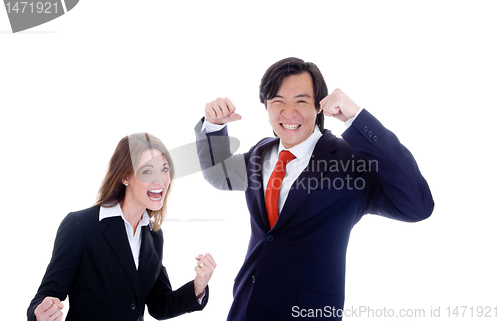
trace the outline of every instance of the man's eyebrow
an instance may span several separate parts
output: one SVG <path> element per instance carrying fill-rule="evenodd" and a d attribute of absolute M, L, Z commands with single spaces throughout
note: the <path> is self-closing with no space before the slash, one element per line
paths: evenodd
<path fill-rule="evenodd" d="M 298 95 L 297 95 L 293 98 L 300 98 L 304 97 L 306 98 L 310 98 L 312 97 L 308 94 L 300 94 Z M 283 96 L 277 95 L 272 98 L 270 99 L 279 98 L 284 98 Z"/>

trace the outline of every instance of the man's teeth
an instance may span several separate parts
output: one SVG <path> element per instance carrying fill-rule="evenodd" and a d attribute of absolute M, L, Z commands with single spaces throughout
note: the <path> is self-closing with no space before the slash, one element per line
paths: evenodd
<path fill-rule="evenodd" d="M 282 126 L 286 129 L 290 130 L 294 130 L 298 128 L 301 125 L 299 124 L 290 125 L 282 124 Z"/>

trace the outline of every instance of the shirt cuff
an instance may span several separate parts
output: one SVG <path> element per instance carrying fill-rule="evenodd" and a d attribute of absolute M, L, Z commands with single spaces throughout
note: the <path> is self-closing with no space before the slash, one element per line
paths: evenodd
<path fill-rule="evenodd" d="M 209 133 L 218 131 L 225 127 L 226 125 L 227 124 L 220 125 L 211 123 L 205 119 L 202 125 L 201 130 L 202 132 L 205 131 L 205 133 Z"/>
<path fill-rule="evenodd" d="M 347 129 L 348 128 L 352 125 L 353 122 L 359 114 L 359 113 L 364 109 L 360 107 L 354 116 L 346 121 L 344 123 Z"/>
<path fill-rule="evenodd" d="M 196 297 L 197 300 L 200 305 L 202 304 L 203 299 L 205 296 L 206 295 L 205 290 L 201 293 L 201 294 Z"/>

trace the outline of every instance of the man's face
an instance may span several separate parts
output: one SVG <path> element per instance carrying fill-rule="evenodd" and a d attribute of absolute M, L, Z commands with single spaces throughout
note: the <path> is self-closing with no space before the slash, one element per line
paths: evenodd
<path fill-rule="evenodd" d="M 301 74 L 289 76 L 283 79 L 281 86 L 277 92 L 276 96 L 267 101 L 267 109 L 271 126 L 280 139 L 284 147 L 288 149 L 306 140 L 314 131 L 316 120 L 316 114 L 318 113 L 315 108 L 314 93 L 312 79 L 308 71 Z"/>

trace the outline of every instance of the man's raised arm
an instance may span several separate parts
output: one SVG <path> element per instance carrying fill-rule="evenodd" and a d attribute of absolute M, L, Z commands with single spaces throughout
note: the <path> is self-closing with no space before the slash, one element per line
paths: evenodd
<path fill-rule="evenodd" d="M 246 190 L 247 182 L 246 168 L 243 154 L 232 154 L 230 148 L 230 140 L 227 133 L 227 123 L 241 119 L 241 116 L 235 112 L 235 108 L 232 102 L 227 98 L 219 98 L 205 105 L 205 117 L 201 119 L 195 127 L 198 156 L 204 177 L 209 183 L 218 189 L 223 190 Z"/>

